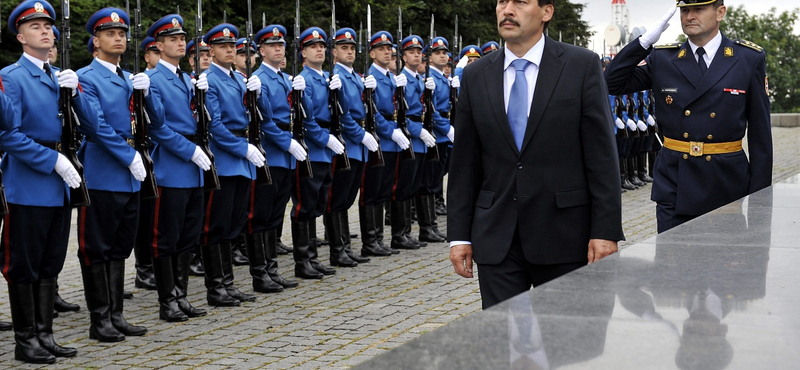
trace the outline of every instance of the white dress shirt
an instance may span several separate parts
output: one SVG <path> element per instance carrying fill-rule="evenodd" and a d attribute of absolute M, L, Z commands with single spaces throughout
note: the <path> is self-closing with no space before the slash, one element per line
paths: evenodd
<path fill-rule="evenodd" d="M 715 37 L 713 38 L 703 47 L 705 51 L 705 55 L 703 57 L 708 67 L 712 63 L 713 59 L 721 45 L 722 37 L 721 33 L 718 31 Z M 698 57 L 695 51 L 700 47 L 693 43 L 690 39 L 688 42 L 692 51 L 696 61 L 697 61 Z"/>

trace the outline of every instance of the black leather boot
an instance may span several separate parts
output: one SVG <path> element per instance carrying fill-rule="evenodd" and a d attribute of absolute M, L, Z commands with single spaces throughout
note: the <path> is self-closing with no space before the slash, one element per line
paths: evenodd
<path fill-rule="evenodd" d="M 339 214 L 340 212 L 333 212 L 323 214 L 326 232 L 329 243 L 330 255 L 330 263 L 332 266 L 347 267 L 355 267 L 359 264 L 348 257 L 344 250 L 345 234 L 344 236 Z"/>
<path fill-rule="evenodd" d="M 35 304 L 33 289 L 32 284 L 8 284 L 9 302 L 12 318 L 14 332 L 15 346 L 15 359 L 29 363 L 42 364 L 50 364 L 55 363 L 56 359 L 48 350 L 41 346 L 36 336 L 36 327 Z"/>
<path fill-rule="evenodd" d="M 647 161 L 647 153 L 643 153 L 638 156 L 637 163 L 637 171 L 638 177 L 642 182 L 646 183 L 653 182 L 652 177 L 648 175 L 645 168 Z"/>
<path fill-rule="evenodd" d="M 153 268 L 157 287 L 159 307 L 159 318 L 168 322 L 178 322 L 187 321 L 188 317 L 179 307 L 177 302 L 173 266 L 173 256 L 163 256 L 153 259 Z"/>
<path fill-rule="evenodd" d="M 625 158 L 620 159 L 621 185 L 622 189 L 630 190 L 634 190 L 638 188 L 630 182 L 627 175 L 627 162 Z"/>
<path fill-rule="evenodd" d="M 190 318 L 194 318 L 204 316 L 208 313 L 206 310 L 192 306 L 187 299 L 188 289 L 188 283 L 192 260 L 194 257 L 192 253 L 184 253 L 173 256 L 173 276 L 175 288 L 175 299 L 179 308 L 184 314 Z"/>
<path fill-rule="evenodd" d="M 437 215 L 441 215 L 442 216 L 447 215 L 447 210 L 443 194 L 436 194 L 435 199 L 435 211 Z"/>
<path fill-rule="evenodd" d="M 432 231 L 446 242 L 448 239 L 446 233 L 439 230 L 438 225 L 437 214 L 435 210 L 435 200 L 434 195 L 429 195 L 424 197 L 427 203 L 428 211 L 430 215 L 431 219 L 431 223 Z"/>
<path fill-rule="evenodd" d="M 378 206 L 372 205 L 366 205 L 362 206 L 359 206 L 359 214 L 361 234 L 362 243 L 361 256 L 390 256 L 392 255 L 391 251 L 381 248 L 377 240 L 377 234 L 376 234 L 378 227 L 376 224 L 374 208 Z"/>
<path fill-rule="evenodd" d="M 315 239 L 309 241 L 309 254 L 308 252 L 309 259 L 309 263 L 311 266 L 313 268 L 324 275 L 332 275 L 336 274 L 336 270 L 334 268 L 324 265 L 319 261 L 318 256 L 319 241 Z"/>
<path fill-rule="evenodd" d="M 57 284 L 56 278 L 42 279 L 33 284 L 35 304 L 36 328 L 36 335 L 41 346 L 57 357 L 73 357 L 78 353 L 77 349 L 69 347 L 62 347 L 55 342 L 53 335 L 53 302 L 56 296 Z"/>
<path fill-rule="evenodd" d="M 119 342 L 125 340 L 125 335 L 115 328 L 111 321 L 111 303 L 109 283 L 106 268 L 106 264 L 95 264 L 88 266 L 81 266 L 86 301 L 90 316 L 89 338 L 98 340 L 101 342 Z"/>
<path fill-rule="evenodd" d="M 246 235 L 243 231 L 231 245 L 231 251 L 232 261 L 233 265 L 239 266 L 248 265 L 249 263 L 249 259 L 247 254 L 246 239 L 245 241 Z"/>
<path fill-rule="evenodd" d="M 384 205 L 376 205 L 372 208 L 373 210 L 373 218 L 375 221 L 375 233 L 377 242 L 381 249 L 388 251 L 393 254 L 398 254 L 401 252 L 397 249 L 392 247 L 390 242 L 388 245 L 384 243 L 384 221 L 383 223 L 384 215 Z"/>
<path fill-rule="evenodd" d="M 263 233 L 264 248 L 266 260 L 266 271 L 272 280 L 285 288 L 293 288 L 299 285 L 297 281 L 286 279 L 279 274 L 277 257 L 278 255 L 277 251 L 278 239 L 277 228 Z"/>
<path fill-rule="evenodd" d="M 121 333 L 126 336 L 142 336 L 147 333 L 147 328 L 140 326 L 135 326 L 128 323 L 123 314 L 124 298 L 124 290 L 125 260 L 112 260 L 107 263 L 107 274 L 110 302 L 110 316 L 112 325 Z"/>
<path fill-rule="evenodd" d="M 202 248 L 203 261 L 205 270 L 205 285 L 207 289 L 207 300 L 209 305 L 217 307 L 226 307 L 239 306 L 241 301 L 231 296 L 225 288 L 223 266 L 221 251 L 222 247 L 220 244 L 205 245 Z"/>
<path fill-rule="evenodd" d="M 310 261 L 310 237 L 308 223 L 306 222 L 296 222 L 292 221 L 292 228 L 293 254 L 295 264 L 295 276 L 299 278 L 310 279 L 323 279 L 323 274 L 312 267 Z"/>
<path fill-rule="evenodd" d="M 423 196 L 425 195 L 415 197 L 416 204 L 417 218 L 419 226 L 419 240 L 424 242 L 441 243 L 445 241 L 445 239 L 436 234 L 433 229 L 433 221 L 436 217 L 435 212 L 432 208 L 432 196 Z M 431 203 L 427 202 L 430 197 Z"/>
<path fill-rule="evenodd" d="M 629 181 L 634 185 L 638 187 L 644 186 L 646 184 L 638 179 L 636 168 L 637 168 L 636 159 L 637 155 L 633 155 L 626 161 L 628 161 L 627 165 Z"/>
<path fill-rule="evenodd" d="M 351 245 L 353 237 L 350 231 L 350 226 L 349 222 L 348 211 L 337 212 L 339 220 L 338 221 L 342 228 L 342 234 L 344 238 L 344 251 L 349 258 L 354 261 L 358 263 L 365 263 L 370 261 L 370 258 L 360 256 L 353 251 Z"/>
<path fill-rule="evenodd" d="M 152 251 L 149 247 L 149 245 L 143 238 L 141 239 L 137 234 L 137 239 L 134 248 L 135 265 L 136 275 L 134 283 L 135 287 L 140 289 L 153 290 L 157 289 L 155 281 L 153 264 L 152 259 Z"/>
<path fill-rule="evenodd" d="M 60 296 L 58 292 L 58 287 L 56 282 L 55 297 L 53 303 L 55 311 L 60 312 L 76 312 L 80 310 L 80 306 L 77 304 L 70 303 L 63 300 Z"/>
<path fill-rule="evenodd" d="M 220 244 L 220 248 L 222 260 L 223 280 L 223 284 L 229 295 L 241 302 L 252 302 L 256 301 L 256 296 L 241 292 L 234 284 L 234 277 L 232 259 L 232 244 L 229 242 L 224 242 Z"/>
<path fill-rule="evenodd" d="M 0 321 L 0 331 L 9 331 L 13 329 L 13 327 L 11 323 Z"/>
<path fill-rule="evenodd" d="M 391 201 L 391 236 L 392 234 L 391 245 L 391 249 L 419 249 L 419 245 L 408 239 L 406 235 L 406 220 L 410 220 L 410 213 L 406 215 L 406 211 L 411 211 L 406 209 L 403 201 Z"/>
<path fill-rule="evenodd" d="M 293 249 L 282 242 L 281 237 L 282 237 L 283 223 L 281 222 L 278 226 L 276 230 L 277 240 L 277 253 L 281 255 L 287 255 L 293 252 Z"/>
<path fill-rule="evenodd" d="M 267 271 L 267 259 L 265 249 L 264 233 L 260 232 L 250 234 L 245 234 L 246 245 L 248 252 L 247 252 L 250 263 L 249 271 L 252 278 L 252 283 L 254 291 L 264 293 L 278 293 L 284 290 L 283 286 L 272 280 Z"/>
<path fill-rule="evenodd" d="M 412 198 L 406 200 L 402 202 L 403 214 L 405 218 L 403 223 L 404 225 L 404 230 L 403 232 L 405 237 L 409 242 L 414 244 L 417 248 L 422 247 L 427 247 L 427 242 L 417 240 L 411 233 L 411 229 L 413 224 L 412 216 L 413 212 L 413 208 L 414 199 Z"/>
<path fill-rule="evenodd" d="M 205 276 L 205 270 L 202 263 L 202 253 L 200 247 L 197 247 L 194 252 L 190 252 L 191 258 L 189 268 L 189 272 L 191 276 Z"/>

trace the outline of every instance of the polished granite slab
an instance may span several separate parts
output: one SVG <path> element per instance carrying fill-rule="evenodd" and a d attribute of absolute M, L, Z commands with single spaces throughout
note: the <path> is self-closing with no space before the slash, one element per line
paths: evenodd
<path fill-rule="evenodd" d="M 355 369 L 752 369 L 800 369 L 800 206 L 800 176 L 796 176 L 650 239 L 627 248 L 613 256 L 569 274 L 491 308 L 465 317 L 359 365 Z"/>

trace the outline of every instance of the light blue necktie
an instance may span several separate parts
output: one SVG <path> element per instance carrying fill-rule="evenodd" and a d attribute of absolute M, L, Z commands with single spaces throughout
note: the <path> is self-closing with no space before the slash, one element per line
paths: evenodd
<path fill-rule="evenodd" d="M 511 88 L 508 105 L 507 114 L 509 124 L 515 140 L 518 150 L 521 150 L 522 143 L 524 138 L 528 119 L 528 87 L 525 75 L 525 69 L 531 62 L 521 58 L 510 63 L 516 70 L 515 80 Z"/>

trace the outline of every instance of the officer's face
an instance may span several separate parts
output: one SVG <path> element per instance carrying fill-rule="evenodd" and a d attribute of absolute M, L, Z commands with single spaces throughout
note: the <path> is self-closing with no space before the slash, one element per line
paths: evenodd
<path fill-rule="evenodd" d="M 411 48 L 413 49 L 408 49 L 403 52 L 403 59 L 407 67 L 413 70 L 417 68 L 421 64 L 422 60 L 422 54 L 421 49 L 415 48 Z"/>
<path fill-rule="evenodd" d="M 449 59 L 446 50 L 440 49 L 441 50 L 436 50 L 431 53 L 431 64 L 441 70 L 445 67 Z"/>
<path fill-rule="evenodd" d="M 144 58 L 147 65 L 147 68 L 152 69 L 156 68 L 157 64 L 160 59 L 160 52 L 157 50 L 149 50 L 145 53 Z"/>
<path fill-rule="evenodd" d="M 210 51 L 211 57 L 213 62 L 216 63 L 225 68 L 229 68 L 234 63 L 235 57 L 235 43 L 231 42 L 232 43 L 219 43 L 210 45 Z"/>
<path fill-rule="evenodd" d="M 285 58 L 285 46 L 282 42 L 280 43 L 261 44 L 259 51 L 262 57 L 262 60 L 274 67 L 278 67 Z"/>
<path fill-rule="evenodd" d="M 115 58 L 121 55 L 125 52 L 127 44 L 127 35 L 124 29 L 118 28 L 111 28 L 113 29 L 108 29 L 97 32 L 93 41 L 95 48 L 98 51 L 99 55 L 108 55 Z"/>
<path fill-rule="evenodd" d="M 48 53 L 48 59 L 50 64 L 53 65 L 56 63 L 58 55 L 58 49 L 55 44 L 53 47 L 51 47 Z"/>
<path fill-rule="evenodd" d="M 336 62 L 339 62 L 350 67 L 351 67 L 355 60 L 356 52 L 355 45 L 351 44 L 341 44 L 336 46 L 333 51 L 333 54 Z"/>
<path fill-rule="evenodd" d="M 373 60 L 376 63 L 383 68 L 386 68 L 390 63 L 392 59 L 392 51 L 390 45 L 382 45 L 372 49 L 370 52 L 370 56 Z"/>
<path fill-rule="evenodd" d="M 553 4 L 548 4 L 543 7 L 540 7 L 537 0 L 497 0 L 496 13 L 499 34 L 508 42 L 515 43 L 526 43 L 539 38 L 543 32 L 544 28 L 544 23 L 549 21 L 552 17 L 554 10 Z"/>
<path fill-rule="evenodd" d="M 681 23 L 683 31 L 694 43 L 695 39 L 703 45 L 713 37 L 715 36 L 719 28 L 719 24 L 726 14 L 726 7 L 723 5 L 715 9 L 713 4 L 708 5 L 685 7 L 681 7 L 680 11 Z"/>
<path fill-rule="evenodd" d="M 467 65 L 471 64 L 479 59 L 481 57 L 474 57 L 470 56 L 472 57 L 468 57 L 468 60 Z"/>
<path fill-rule="evenodd" d="M 311 44 L 304 47 L 302 51 L 303 59 L 310 65 L 316 68 L 319 68 L 325 60 L 326 45 L 320 42 L 316 42 Z"/>
<path fill-rule="evenodd" d="M 160 52 L 162 58 L 176 61 L 185 56 L 186 50 L 186 43 L 184 35 L 171 35 L 159 37 L 159 41 L 155 43 Z"/>
<path fill-rule="evenodd" d="M 47 53 L 54 44 L 54 35 L 50 21 L 42 19 L 35 19 L 23 23 L 18 26 L 17 40 L 22 44 L 24 49 L 27 48 L 38 51 L 40 53 Z"/>
<path fill-rule="evenodd" d="M 235 68 L 240 71 L 245 71 L 246 69 L 246 53 L 244 52 L 237 52 L 235 58 Z"/>

